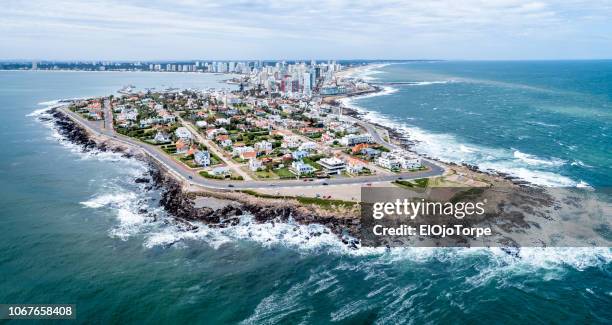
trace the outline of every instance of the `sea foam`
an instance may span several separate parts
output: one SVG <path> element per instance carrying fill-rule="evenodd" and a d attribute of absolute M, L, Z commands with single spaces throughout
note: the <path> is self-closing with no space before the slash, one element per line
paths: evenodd
<path fill-rule="evenodd" d="M 505 173 L 537 185 L 548 186 L 573 187 L 580 184 L 568 177 L 555 173 L 552 169 L 561 166 L 567 162 L 558 158 L 545 159 L 513 149 L 491 148 L 461 141 L 456 137 L 449 134 L 428 132 L 418 127 L 406 123 L 407 118 L 392 117 L 382 113 L 368 110 L 358 105 L 359 99 L 390 95 L 398 91 L 397 88 L 386 86 L 381 92 L 355 97 L 349 97 L 341 99 L 341 104 L 357 111 L 362 114 L 364 119 L 371 122 L 393 128 L 404 134 L 414 142 L 413 149 L 419 153 L 445 162 L 464 163 L 475 165 L 485 170 Z M 450 80 L 437 82 L 423 82 L 423 84 L 454 82 Z"/>

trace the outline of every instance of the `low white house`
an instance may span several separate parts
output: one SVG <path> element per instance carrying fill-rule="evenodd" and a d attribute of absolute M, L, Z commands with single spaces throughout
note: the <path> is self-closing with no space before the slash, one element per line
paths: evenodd
<path fill-rule="evenodd" d="M 354 158 L 348 158 L 346 166 L 346 170 L 348 173 L 355 174 L 362 172 L 365 167 L 365 163 L 362 161 L 358 159 Z"/>
<path fill-rule="evenodd" d="M 296 150 L 291 153 L 293 159 L 296 160 L 300 160 L 308 156 L 309 154 L 309 152 L 304 150 Z"/>
<path fill-rule="evenodd" d="M 346 165 L 344 161 L 338 158 L 334 157 L 329 157 L 331 158 L 326 158 L 320 159 L 317 163 L 322 166 L 325 170 L 326 173 L 331 175 L 334 174 L 340 174 L 346 167 Z"/>
<path fill-rule="evenodd" d="M 315 142 L 309 141 L 307 142 L 302 143 L 299 147 L 300 150 L 312 151 L 316 150 L 317 146 L 317 145 Z"/>
<path fill-rule="evenodd" d="M 395 150 L 391 152 L 384 152 L 377 158 L 376 163 L 380 166 L 389 169 L 413 169 L 422 167 L 422 162 L 420 158 L 408 152 L 401 150 Z"/>
<path fill-rule="evenodd" d="M 255 158 L 251 158 L 250 160 L 249 158 L 249 169 L 252 171 L 256 171 L 262 167 L 262 161 Z"/>
<path fill-rule="evenodd" d="M 226 118 L 217 118 L 215 121 L 215 125 L 219 126 L 220 125 L 229 125 L 230 123 L 230 119 Z"/>
<path fill-rule="evenodd" d="M 401 168 L 401 164 L 399 160 L 393 155 L 389 153 L 385 152 L 384 152 L 376 159 L 376 163 L 380 166 L 387 169 L 392 170 L 399 169 Z"/>
<path fill-rule="evenodd" d="M 190 131 L 185 127 L 180 127 L 175 130 L 175 134 L 178 138 L 187 140 L 191 140 L 192 139 L 192 135 Z"/>
<path fill-rule="evenodd" d="M 313 173 L 315 170 L 315 168 L 301 161 L 293 161 L 290 168 L 290 171 L 299 176 L 300 175 Z"/>
<path fill-rule="evenodd" d="M 201 120 L 200 121 L 196 121 L 196 123 L 195 123 L 197 127 L 202 128 L 206 128 L 208 125 L 209 124 L 205 121 Z"/>
<path fill-rule="evenodd" d="M 225 166 L 218 166 L 220 167 L 216 167 L 211 170 L 211 174 L 217 176 L 226 175 L 230 173 L 230 171 L 229 167 Z"/>
<path fill-rule="evenodd" d="M 220 146 L 226 148 L 224 147 L 228 147 L 232 146 L 233 143 L 231 139 L 227 138 L 229 139 L 224 139 L 219 142 L 219 144 Z"/>
<path fill-rule="evenodd" d="M 253 147 L 249 146 L 238 146 L 233 148 L 232 153 L 233 156 L 239 156 L 245 152 L 248 152 L 255 151 Z"/>
<path fill-rule="evenodd" d="M 340 143 L 344 146 L 352 146 L 363 143 L 369 143 L 373 142 L 373 137 L 369 134 L 350 134 L 345 136 L 340 139 Z"/>
<path fill-rule="evenodd" d="M 197 165 L 198 164 L 200 166 L 206 167 L 210 165 L 211 162 L 210 157 L 210 153 L 207 151 L 197 151 L 194 155 L 194 159 Z"/>
<path fill-rule="evenodd" d="M 300 141 L 299 137 L 295 136 L 287 136 L 283 138 L 283 141 L 281 146 L 284 148 L 295 148 L 299 147 L 300 143 Z"/>
<path fill-rule="evenodd" d="M 206 131 L 207 137 L 209 139 L 214 139 L 217 135 L 228 134 L 227 130 L 224 128 L 217 128 L 213 129 L 210 129 Z"/>
<path fill-rule="evenodd" d="M 271 142 L 264 140 L 261 141 L 256 143 L 255 143 L 254 147 L 256 151 L 260 152 L 265 151 L 263 152 L 268 152 L 272 151 L 272 148 L 273 146 Z"/>
<path fill-rule="evenodd" d="M 155 136 L 153 140 L 157 143 L 166 143 L 171 141 L 170 136 L 167 134 L 161 131 L 158 131 Z"/>

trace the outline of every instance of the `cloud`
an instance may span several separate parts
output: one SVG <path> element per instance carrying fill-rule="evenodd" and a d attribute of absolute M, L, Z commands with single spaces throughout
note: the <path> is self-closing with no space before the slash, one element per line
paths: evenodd
<path fill-rule="evenodd" d="M 572 38 L 580 38 L 581 52 L 584 56 L 584 45 L 593 50 L 592 57 L 611 56 L 612 45 L 604 45 L 612 30 L 608 21 L 612 13 L 612 7 L 607 1 L 531 1 L 513 0 L 363 1 L 305 1 L 297 0 L 269 1 L 198 1 L 184 0 L 122 1 L 34 0 L 25 2 L 9 0 L 4 2 L 0 30 L 0 41 L 10 42 L 11 46 L 0 50 L 0 57 L 44 57 L 43 53 L 52 53 L 60 58 L 144 58 L 247 58 L 248 54 L 269 58 L 292 57 L 383 57 L 406 58 L 426 56 L 440 58 L 480 58 L 483 53 L 492 58 L 546 57 L 559 51 L 560 47 L 572 45 Z M 508 48 L 516 48 L 515 53 L 507 53 Z M 542 47 L 534 49 L 534 41 Z"/>

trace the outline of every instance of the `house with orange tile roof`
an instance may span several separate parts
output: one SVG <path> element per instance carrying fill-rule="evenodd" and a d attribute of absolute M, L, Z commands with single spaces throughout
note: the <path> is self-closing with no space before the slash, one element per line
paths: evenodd
<path fill-rule="evenodd" d="M 189 149 L 189 145 L 185 140 L 181 139 L 179 139 L 175 144 L 176 148 L 176 152 L 181 154 L 186 153 Z"/>

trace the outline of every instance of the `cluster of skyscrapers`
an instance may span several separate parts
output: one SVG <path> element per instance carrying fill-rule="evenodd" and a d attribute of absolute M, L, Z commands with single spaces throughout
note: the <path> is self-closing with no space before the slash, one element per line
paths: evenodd
<path fill-rule="evenodd" d="M 333 82 L 334 72 L 339 70 L 340 66 L 334 61 L 329 61 L 326 63 L 319 63 L 312 61 L 309 63 L 301 62 L 297 62 L 293 64 L 287 64 L 283 60 L 274 64 L 262 66 L 259 68 L 254 68 L 251 74 L 251 82 L 266 89 L 269 92 L 279 92 L 287 96 L 293 97 L 302 95 L 306 96 L 310 96 L 314 88 Z"/>

